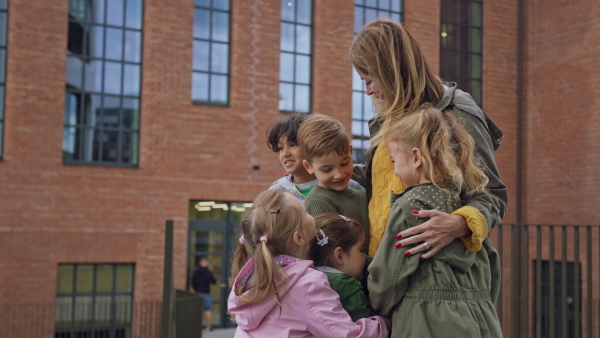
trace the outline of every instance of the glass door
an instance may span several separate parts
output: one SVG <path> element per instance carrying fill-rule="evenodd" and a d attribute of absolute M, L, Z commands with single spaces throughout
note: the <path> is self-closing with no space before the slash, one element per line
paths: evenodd
<path fill-rule="evenodd" d="M 234 251 L 238 243 L 238 239 L 241 235 L 241 227 L 240 222 L 251 204 L 246 203 L 203 201 L 190 201 L 189 239 L 188 274 L 188 292 L 195 292 L 190 281 L 194 271 L 202 257 L 207 257 L 209 261 L 209 268 L 215 276 L 217 283 L 211 286 L 210 291 L 212 299 L 212 327 L 231 327 L 236 325 L 229 318 L 227 311 L 227 300 L 230 290 L 228 283 Z"/>

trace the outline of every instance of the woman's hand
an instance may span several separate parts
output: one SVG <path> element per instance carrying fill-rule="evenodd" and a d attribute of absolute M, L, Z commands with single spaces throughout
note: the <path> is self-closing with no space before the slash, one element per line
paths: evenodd
<path fill-rule="evenodd" d="M 423 210 L 419 211 L 413 211 L 413 216 L 421 218 L 431 218 L 423 224 L 408 229 L 399 233 L 396 238 L 402 240 L 397 243 L 395 247 L 400 247 L 408 245 L 421 243 L 405 253 L 408 256 L 427 251 L 421 256 L 422 260 L 433 256 L 444 247 L 451 243 L 454 239 L 470 235 L 472 232 L 468 227 L 465 218 L 459 215 L 453 215 L 436 210 Z"/>

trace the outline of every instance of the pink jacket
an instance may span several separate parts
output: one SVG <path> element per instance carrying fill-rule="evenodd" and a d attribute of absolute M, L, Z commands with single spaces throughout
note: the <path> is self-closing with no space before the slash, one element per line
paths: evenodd
<path fill-rule="evenodd" d="M 287 266 L 283 269 L 289 278 L 288 287 L 280 292 L 282 307 L 281 313 L 274 296 L 270 296 L 260 302 L 250 304 L 241 302 L 232 290 L 228 300 L 228 312 L 234 315 L 238 326 L 235 337 L 374 337 L 388 337 L 388 329 L 380 317 L 364 318 L 354 322 L 343 308 L 340 302 L 338 294 L 332 290 L 325 274 L 313 269 L 313 262 L 309 260 L 303 260 Z M 254 262 L 252 258 L 242 269 L 235 282 L 237 286 L 241 278 L 253 269 Z"/>

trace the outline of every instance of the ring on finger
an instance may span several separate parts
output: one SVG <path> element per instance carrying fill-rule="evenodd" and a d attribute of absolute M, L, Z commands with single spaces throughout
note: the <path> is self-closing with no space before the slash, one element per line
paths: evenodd
<path fill-rule="evenodd" d="M 426 240 L 424 243 L 423 241 L 424 247 L 425 245 L 426 250 L 430 250 L 432 248 L 427 244 Z"/>

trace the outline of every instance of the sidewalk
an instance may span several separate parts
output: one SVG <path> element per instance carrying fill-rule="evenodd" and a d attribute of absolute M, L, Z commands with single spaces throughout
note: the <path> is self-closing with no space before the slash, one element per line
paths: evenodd
<path fill-rule="evenodd" d="M 234 337 L 235 332 L 237 328 L 230 328 L 224 329 L 218 328 L 214 328 L 213 331 L 208 332 L 210 331 L 204 330 L 202 332 L 202 337 L 205 338 L 230 338 Z"/>

